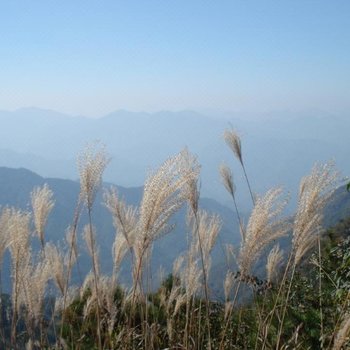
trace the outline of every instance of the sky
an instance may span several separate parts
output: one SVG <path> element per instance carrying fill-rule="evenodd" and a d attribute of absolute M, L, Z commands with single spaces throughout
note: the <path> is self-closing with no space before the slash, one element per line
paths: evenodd
<path fill-rule="evenodd" d="M 100 116 L 117 109 L 136 111 L 178 110 L 243 111 L 265 112 L 270 110 L 314 108 L 335 113 L 348 113 L 350 105 L 350 0 L 295 0 L 283 1 L 253 0 L 249 1 L 169 0 L 59 1 L 41 0 L 31 1 L 1 0 L 0 5 L 0 109 L 11 110 L 23 107 L 36 106 L 76 115 Z"/>

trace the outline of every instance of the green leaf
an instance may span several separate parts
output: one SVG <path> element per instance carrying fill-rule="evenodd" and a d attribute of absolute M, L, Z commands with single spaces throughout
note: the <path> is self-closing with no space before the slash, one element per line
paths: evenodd
<path fill-rule="evenodd" d="M 350 182 L 349 182 L 346 187 L 347 191 L 350 192 Z"/>

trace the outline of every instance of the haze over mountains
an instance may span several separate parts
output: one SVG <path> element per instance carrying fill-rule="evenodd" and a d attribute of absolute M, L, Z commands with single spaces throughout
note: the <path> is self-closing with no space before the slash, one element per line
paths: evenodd
<path fill-rule="evenodd" d="M 226 114 L 216 118 L 190 111 L 149 113 L 137 113 L 118 111 L 98 119 L 75 117 L 37 108 L 30 108 L 10 112 L 0 111 L 0 206 L 11 205 L 27 210 L 30 202 L 30 193 L 34 187 L 48 183 L 55 195 L 56 205 L 48 222 L 47 237 L 49 241 L 62 241 L 67 226 L 71 223 L 79 191 L 78 176 L 76 168 L 76 157 L 88 141 L 102 140 L 112 158 L 104 176 L 104 180 L 117 185 L 119 191 L 129 204 L 137 205 L 142 195 L 142 186 L 148 170 L 159 166 L 165 159 L 186 147 L 197 156 L 202 167 L 201 177 L 202 207 L 210 212 L 219 214 L 223 221 L 223 228 L 217 246 L 213 253 L 213 278 L 222 281 L 225 261 L 223 250 L 225 243 L 233 243 L 238 247 L 240 236 L 228 194 L 224 190 L 219 177 L 218 168 L 223 161 L 227 162 L 233 170 L 236 185 L 239 208 L 246 222 L 251 202 L 240 166 L 226 145 L 222 136 L 225 129 L 231 126 L 239 132 L 242 140 L 243 156 L 254 192 L 261 193 L 273 186 L 284 185 L 295 200 L 300 178 L 308 173 L 315 162 L 335 159 L 337 167 L 346 175 L 350 173 L 348 158 L 350 121 L 344 117 L 338 117 L 318 112 L 280 115 L 273 113 L 254 117 L 241 115 Z M 186 249 L 185 208 L 173 218 L 177 228 L 155 244 L 152 264 L 154 273 L 162 266 L 169 272 L 174 259 Z M 98 243 L 101 249 L 101 264 L 103 271 L 109 272 L 111 268 L 111 248 L 115 234 L 112 224 L 112 219 L 102 204 L 102 197 L 100 192 L 94 212 L 94 221 L 99 237 Z M 343 187 L 336 203 L 331 203 L 326 213 L 326 221 L 333 224 L 349 214 L 348 196 Z M 91 268 L 84 244 L 80 238 L 80 269 L 83 275 Z M 129 282 L 130 276 L 127 259 L 121 275 L 122 282 Z M 281 244 L 287 249 L 289 244 L 287 240 Z M 83 218 L 79 233 L 87 218 Z M 79 277 L 74 274 L 75 283 Z M 4 266 L 11 266 L 5 261 Z"/>
<path fill-rule="evenodd" d="M 244 115 L 228 113 L 217 118 L 190 111 L 175 112 L 141 113 L 118 111 L 97 119 L 71 116 L 52 111 L 33 108 L 26 108 L 12 112 L 0 111 L 0 166 L 25 167 L 43 176 L 74 179 L 78 177 L 75 164 L 76 155 L 88 141 L 99 140 L 105 143 L 112 160 L 105 174 L 104 179 L 122 186 L 141 186 L 148 170 L 157 167 L 168 157 L 178 152 L 185 147 L 198 156 L 199 161 L 202 166 L 201 187 L 204 196 L 216 199 L 224 203 L 229 200 L 221 184 L 218 172 L 219 165 L 225 160 L 233 170 L 236 184 L 238 188 L 237 197 L 243 211 L 249 207 L 249 200 L 239 165 L 224 143 L 222 136 L 224 130 L 231 126 L 240 133 L 242 139 L 243 157 L 255 192 L 262 192 L 272 186 L 283 185 L 295 195 L 300 178 L 308 173 L 314 162 L 334 159 L 338 168 L 346 175 L 350 173 L 350 165 L 348 161 L 350 119 L 346 116 L 335 116 L 319 111 L 292 113 L 272 113 L 248 118 Z"/>

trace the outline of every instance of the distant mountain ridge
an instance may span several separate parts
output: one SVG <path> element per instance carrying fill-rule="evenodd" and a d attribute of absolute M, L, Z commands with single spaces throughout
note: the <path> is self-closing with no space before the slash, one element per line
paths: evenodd
<path fill-rule="evenodd" d="M 141 186 L 150 168 L 156 167 L 168 157 L 177 153 L 185 147 L 197 155 L 202 166 L 202 191 L 205 196 L 217 199 L 223 203 L 229 200 L 220 182 L 218 168 L 223 161 L 228 163 L 233 169 L 238 192 L 237 199 L 246 211 L 249 207 L 249 199 L 240 167 L 224 143 L 222 136 L 224 130 L 232 125 L 241 135 L 243 155 L 252 184 L 253 190 L 260 193 L 275 185 L 284 185 L 292 194 L 296 192 L 300 178 L 309 172 L 314 162 L 335 159 L 338 168 L 346 174 L 350 173 L 347 151 L 350 147 L 350 139 L 347 134 L 350 129 L 350 118 L 346 116 L 336 116 L 318 111 L 292 113 L 288 112 L 273 113 L 255 116 L 255 120 L 245 119 L 243 114 L 226 114 L 224 118 L 215 118 L 191 111 L 174 112 L 140 113 L 121 111 L 114 112 L 98 119 L 68 116 L 61 113 L 33 108 L 28 108 L 12 112 L 0 111 L 0 166 L 26 167 L 47 177 L 76 178 L 75 157 L 87 142 L 98 139 L 105 143 L 112 159 L 105 175 L 106 180 L 126 186 Z"/>

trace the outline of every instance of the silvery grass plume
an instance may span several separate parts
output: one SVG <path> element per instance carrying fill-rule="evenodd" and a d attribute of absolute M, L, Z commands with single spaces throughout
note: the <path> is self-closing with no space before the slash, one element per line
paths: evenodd
<path fill-rule="evenodd" d="M 79 292 L 80 292 L 80 298 L 84 299 L 83 298 L 86 296 L 87 292 L 89 294 L 95 292 L 93 291 L 94 281 L 94 275 L 92 271 L 90 271 L 85 277 Z"/>
<path fill-rule="evenodd" d="M 76 262 L 78 258 L 78 253 L 77 240 L 75 232 L 73 227 L 69 226 L 66 230 L 65 236 L 65 240 L 67 247 L 71 250 L 70 255 L 68 252 L 66 256 L 65 254 L 65 265 L 68 266 L 69 271 Z"/>
<path fill-rule="evenodd" d="M 193 225 L 197 226 L 197 233 L 194 238 L 196 243 L 196 248 L 198 252 L 200 249 L 200 240 L 202 246 L 203 260 L 207 277 L 208 278 L 209 271 L 210 267 L 210 254 L 216 242 L 217 237 L 220 231 L 222 224 L 220 219 L 218 215 L 211 215 L 203 210 L 199 210 L 197 217 L 197 223 L 193 223 Z"/>
<path fill-rule="evenodd" d="M 143 259 L 147 254 L 152 245 L 155 240 L 164 234 L 168 233 L 172 228 L 168 223 L 172 215 L 181 208 L 189 196 L 188 190 L 189 184 L 197 179 L 199 174 L 199 166 L 195 158 L 185 149 L 177 155 L 165 161 L 161 167 L 155 172 L 150 175 L 145 182 L 143 195 L 140 206 L 137 227 L 137 232 L 133 248 L 135 260 L 133 274 L 134 280 L 134 284 L 139 282 L 140 274 L 142 271 Z"/>
<path fill-rule="evenodd" d="M 42 249 L 44 249 L 44 231 L 48 217 L 50 213 L 54 206 L 53 193 L 49 188 L 47 184 L 42 187 L 37 187 L 32 191 L 31 196 L 31 201 L 33 213 L 33 218 L 35 227 L 35 231 L 39 238 L 41 243 Z"/>
<path fill-rule="evenodd" d="M 231 169 L 225 164 L 221 164 L 219 171 L 221 176 L 222 182 L 226 190 L 230 193 L 233 198 L 235 197 L 236 186 L 234 185 L 233 176 Z"/>
<path fill-rule="evenodd" d="M 66 279 L 65 277 L 67 272 L 68 266 L 67 268 L 68 262 L 68 256 L 65 257 L 59 249 L 54 245 L 48 242 L 45 246 L 45 256 L 48 262 L 50 270 L 50 275 L 57 287 L 61 294 L 63 295 L 66 287 Z"/>
<path fill-rule="evenodd" d="M 283 250 L 281 250 L 279 244 L 276 244 L 271 250 L 268 256 L 267 261 L 266 267 L 267 277 L 267 281 L 269 282 L 273 282 L 275 281 L 278 274 L 279 268 L 283 260 Z"/>
<path fill-rule="evenodd" d="M 98 299 L 98 283 L 99 275 L 98 256 L 94 243 L 95 239 L 92 224 L 92 210 L 94 201 L 97 193 L 102 183 L 102 175 L 109 161 L 104 147 L 99 147 L 96 143 L 89 146 L 83 151 L 78 158 L 78 166 L 80 178 L 80 200 L 83 201 L 87 208 L 89 221 L 85 236 L 92 260 L 92 265 L 94 276 L 96 294 Z M 97 298 L 97 307 L 96 311 L 98 344 L 98 348 L 102 349 L 101 329 L 100 318 L 100 302 Z"/>
<path fill-rule="evenodd" d="M 38 348 L 40 348 L 40 342 L 38 341 L 32 341 L 34 340 L 30 338 L 26 344 L 25 346 L 25 350 L 34 350 Z"/>
<path fill-rule="evenodd" d="M 160 303 L 165 309 L 167 316 L 167 331 L 170 340 L 173 340 L 174 332 L 174 319 L 180 309 L 180 307 L 186 303 L 186 295 L 183 290 L 182 286 L 179 279 L 181 269 L 184 262 L 184 258 L 181 254 L 175 261 L 173 265 L 173 269 L 172 274 L 173 279 L 171 289 L 172 290 L 168 291 L 163 287 L 160 294 Z"/>
<path fill-rule="evenodd" d="M 227 273 L 224 282 L 224 286 L 225 306 L 225 311 L 224 313 L 226 321 L 227 317 L 230 313 L 233 306 L 233 304 L 230 300 L 231 293 L 235 282 L 235 276 L 232 271 L 227 271 Z"/>
<path fill-rule="evenodd" d="M 186 299 L 187 303 L 191 300 L 191 298 L 195 296 L 201 287 L 202 274 L 202 270 L 199 266 L 200 261 L 199 260 L 197 247 L 195 243 L 192 243 L 189 250 L 186 261 L 185 266 L 181 271 L 180 276 L 181 283 L 185 291 L 186 295 Z"/>
<path fill-rule="evenodd" d="M 100 307 L 107 312 L 111 316 L 116 314 L 116 306 L 114 302 L 115 285 L 112 278 L 107 276 L 101 276 L 98 281 L 98 296 L 94 287 L 94 274 L 90 272 L 86 277 L 80 292 L 80 297 L 84 298 L 88 295 L 87 303 L 84 307 L 84 318 L 88 317 L 92 312 L 94 312 L 98 305 L 98 301 L 100 303 Z"/>
<path fill-rule="evenodd" d="M 111 213 L 113 220 L 113 225 L 116 231 L 115 239 L 113 244 L 112 251 L 115 273 L 119 270 L 120 265 L 128 250 L 131 252 L 131 257 L 133 258 L 132 252 L 137 232 L 138 209 L 134 207 L 126 205 L 125 201 L 120 198 L 115 188 L 112 188 L 104 193 L 104 204 Z"/>
<path fill-rule="evenodd" d="M 188 194 L 187 202 L 188 204 L 187 218 L 190 222 L 192 220 L 191 219 L 197 215 L 199 207 L 200 190 L 199 189 L 200 184 L 199 183 L 199 177 L 197 176 L 198 177 L 194 177 L 188 181 L 186 190 Z M 189 159 L 188 157 L 188 161 L 190 161 Z"/>
<path fill-rule="evenodd" d="M 7 208 L 6 208 L 2 210 L 0 217 L 0 266 L 2 265 L 3 257 L 6 250 L 9 244 L 10 235 L 9 228 L 9 219 L 11 215 L 11 209 Z"/>
<path fill-rule="evenodd" d="M 10 234 L 9 247 L 11 255 L 12 271 L 12 296 L 14 308 L 19 308 L 18 302 L 19 290 L 26 273 L 26 269 L 30 262 L 31 256 L 31 251 L 29 241 L 30 232 L 29 228 L 30 224 L 30 214 L 16 209 L 10 209 L 8 220 L 8 227 Z"/>
<path fill-rule="evenodd" d="M 54 313 L 57 315 L 62 312 L 66 309 L 70 307 L 73 303 L 79 296 L 80 288 L 76 286 L 69 286 L 66 291 L 66 295 L 64 295 L 55 299 Z"/>
<path fill-rule="evenodd" d="M 91 218 L 91 214 L 89 216 L 90 220 L 89 224 L 86 225 L 83 230 L 83 236 L 85 240 L 88 250 L 90 256 L 92 260 L 92 268 L 94 279 L 94 291 L 91 296 L 96 298 L 96 303 L 97 303 L 95 311 L 96 311 L 97 326 L 98 346 L 99 349 L 102 349 L 101 329 L 101 314 L 100 316 L 101 308 L 100 293 L 99 289 L 100 279 L 99 254 L 96 245 L 96 230 L 92 225 Z M 87 304 L 90 303 L 88 299 Z M 90 210 L 88 207 L 89 213 L 90 214 Z"/>
<path fill-rule="evenodd" d="M 289 227 L 289 225 L 285 219 L 281 219 L 280 216 L 284 209 L 288 201 L 286 198 L 281 198 L 283 189 L 279 188 L 269 190 L 264 196 L 262 196 L 257 198 L 255 205 L 251 214 L 249 220 L 245 233 L 245 238 L 241 243 L 238 259 L 238 264 L 242 274 L 245 275 L 249 275 L 254 265 L 260 257 L 264 249 L 275 240 L 287 234 Z"/>
<path fill-rule="evenodd" d="M 183 255 L 181 255 L 173 262 L 173 269 L 172 273 L 173 279 L 172 287 L 168 295 L 163 295 L 162 303 L 165 307 L 168 315 L 174 317 L 178 312 L 180 308 L 186 301 L 186 299 L 179 278 L 185 260 Z M 172 308 L 173 308 L 173 312 L 171 313 Z"/>
<path fill-rule="evenodd" d="M 21 287 L 23 289 L 22 283 L 25 277 L 26 272 L 26 268 L 29 264 L 31 259 L 31 251 L 29 243 L 30 230 L 29 227 L 31 218 L 29 213 L 14 209 L 10 209 L 8 220 L 8 228 L 10 233 L 9 250 L 10 248 L 12 271 L 11 269 L 12 287 L 12 291 L 11 295 L 12 301 L 11 343 L 16 345 L 17 331 L 17 319 L 20 312 L 20 305 L 19 300 Z"/>
<path fill-rule="evenodd" d="M 239 161 L 242 167 L 244 174 L 248 187 L 252 201 L 253 205 L 255 204 L 255 200 L 250 184 L 245 167 L 243 160 L 242 153 L 241 141 L 240 138 L 236 132 L 232 129 L 228 130 L 225 130 L 224 135 L 224 139 L 229 148 L 230 148 Z"/>
<path fill-rule="evenodd" d="M 98 142 L 87 145 L 83 151 L 78 157 L 78 162 L 77 160 L 79 174 L 80 178 L 80 196 L 87 206 L 87 207 L 91 209 L 97 192 L 102 184 L 102 175 L 109 161 L 106 151 L 104 146 L 100 146 Z"/>
<path fill-rule="evenodd" d="M 334 342 L 332 349 L 333 350 L 341 350 L 343 346 L 347 344 L 350 340 L 350 314 L 346 314 L 343 319 L 343 320 L 335 337 Z"/>
<path fill-rule="evenodd" d="M 26 316 L 28 320 L 28 324 L 32 324 L 32 330 L 34 333 L 35 325 L 42 319 L 43 315 L 44 300 L 46 288 L 49 279 L 51 274 L 50 268 L 48 260 L 44 258 L 40 261 L 34 264 L 30 262 L 25 268 L 25 272 L 23 280 L 21 286 L 19 296 L 19 305 L 25 306 Z"/>
<path fill-rule="evenodd" d="M 239 226 L 242 240 L 244 240 L 244 229 L 238 208 L 235 195 L 236 187 L 233 180 L 233 175 L 231 170 L 226 164 L 222 164 L 219 169 L 219 170 L 223 184 L 225 188 L 230 194 L 233 200 L 236 213 Z"/>
<path fill-rule="evenodd" d="M 317 239 L 317 235 L 322 231 L 323 212 L 326 205 L 334 192 L 338 178 L 338 174 L 334 169 L 333 164 L 329 163 L 322 165 L 316 164 L 313 168 L 311 174 L 302 179 L 300 186 L 297 211 L 294 219 L 293 236 L 293 242 L 294 264 L 297 265 L 301 259 L 314 245 Z"/>
<path fill-rule="evenodd" d="M 233 272 L 228 270 L 224 281 L 224 291 L 225 299 L 227 302 L 230 298 L 230 294 L 235 281 L 235 276 Z"/>
<path fill-rule="evenodd" d="M 102 325 L 107 328 L 109 335 L 111 336 L 114 330 L 114 327 L 117 320 L 118 309 L 114 299 L 116 290 L 116 285 L 113 277 L 102 276 L 99 281 L 99 287 L 98 289 L 100 294 L 100 298 L 103 309 L 109 315 L 102 318 Z"/>
<path fill-rule="evenodd" d="M 232 244 L 227 243 L 226 245 L 225 243 L 225 249 L 224 249 L 226 261 L 227 266 L 231 266 L 232 264 L 237 263 L 238 259 L 237 251 L 236 247 Z"/>
<path fill-rule="evenodd" d="M 229 148 L 230 148 L 237 158 L 243 167 L 243 161 L 242 152 L 241 141 L 239 136 L 235 130 L 231 129 L 229 130 L 225 130 L 224 135 L 224 139 Z"/>

